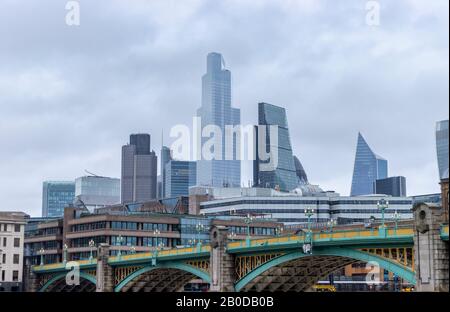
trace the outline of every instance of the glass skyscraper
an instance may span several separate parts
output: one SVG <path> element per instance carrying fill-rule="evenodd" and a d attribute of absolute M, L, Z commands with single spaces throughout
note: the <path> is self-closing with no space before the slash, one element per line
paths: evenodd
<path fill-rule="evenodd" d="M 168 162 L 172 160 L 171 151 L 169 147 L 163 146 L 161 150 L 161 183 L 162 181 L 161 196 L 163 198 L 165 198 L 166 194 L 165 189 L 166 178 L 165 171 L 165 167 Z"/>
<path fill-rule="evenodd" d="M 225 147 L 226 137 L 225 126 L 232 126 L 240 124 L 240 110 L 236 108 L 231 107 L 231 75 L 230 71 L 224 68 L 224 61 L 222 55 L 218 53 L 209 53 L 207 57 L 207 71 L 202 78 L 202 105 L 197 111 L 197 117 L 201 117 L 201 129 L 208 125 L 213 125 L 219 127 L 222 133 L 221 141 L 222 145 L 222 152 L 215 151 L 215 159 L 209 160 L 203 159 L 197 160 L 197 185 L 221 187 L 224 186 L 236 187 L 240 187 L 240 179 L 241 163 L 236 157 L 236 143 L 233 139 L 233 160 L 225 160 L 225 155 L 226 151 Z M 202 138 L 202 147 L 207 140 L 210 138 Z"/>
<path fill-rule="evenodd" d="M 260 147 L 258 143 L 258 136 L 259 128 L 255 126 L 256 132 L 255 139 L 256 159 L 254 162 L 254 182 L 255 186 L 266 188 L 277 188 L 281 191 L 290 191 L 294 189 L 298 186 L 299 182 L 293 156 L 285 108 L 266 103 L 258 103 L 258 126 L 267 126 L 273 125 L 278 126 L 278 145 L 275 145 L 270 139 L 270 132 L 269 127 L 266 128 L 265 146 L 268 153 L 270 149 L 276 148 L 278 151 L 278 159 L 276 169 L 271 171 L 261 171 L 261 164 L 268 163 L 270 159 L 266 161 L 260 160 L 258 151 Z"/>
<path fill-rule="evenodd" d="M 166 194 L 165 198 L 170 197 L 189 196 L 189 187 L 196 185 L 196 162 L 190 161 L 182 161 L 170 160 L 165 166 L 166 179 L 165 180 L 166 184 L 165 186 Z"/>
<path fill-rule="evenodd" d="M 70 204 L 72 204 L 75 196 L 75 183 L 72 181 L 43 181 L 42 213 L 42 217 L 59 217 L 63 216 L 64 208 Z"/>
<path fill-rule="evenodd" d="M 299 184 L 306 184 L 310 183 L 308 181 L 307 175 L 298 157 L 294 156 L 294 163 Z"/>
<path fill-rule="evenodd" d="M 388 175 L 388 161 L 374 153 L 360 133 L 358 133 L 358 138 L 357 145 L 351 189 L 351 196 L 366 195 L 373 194 L 374 188 L 374 182 L 378 179 L 385 179 Z"/>
<path fill-rule="evenodd" d="M 440 179 L 448 178 L 449 174 L 449 120 L 445 120 L 437 122 L 436 127 L 436 145 L 438 165 Z"/>
<path fill-rule="evenodd" d="M 406 197 L 406 178 L 402 176 L 398 176 L 394 177 L 390 177 L 383 179 L 379 179 L 374 182 L 374 194 L 383 194 L 392 196 L 397 197 Z"/>
<path fill-rule="evenodd" d="M 150 151 L 150 134 L 132 134 L 130 137 L 130 144 L 122 146 L 121 187 L 121 203 L 128 203 L 141 202 L 156 199 L 157 195 L 157 157 L 154 151 Z"/>
<path fill-rule="evenodd" d="M 97 208 L 120 203 L 120 179 L 107 177 L 95 176 L 85 176 L 75 179 L 75 196 L 74 205 L 88 208 L 91 212 L 95 208 Z"/>

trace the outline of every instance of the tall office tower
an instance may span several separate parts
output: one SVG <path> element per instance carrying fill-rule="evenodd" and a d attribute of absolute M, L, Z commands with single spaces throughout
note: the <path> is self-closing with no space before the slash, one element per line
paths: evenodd
<path fill-rule="evenodd" d="M 185 196 L 189 196 L 189 187 L 196 185 L 196 162 L 190 161 L 180 161 L 172 160 L 167 163 L 165 167 L 166 175 L 166 184 L 165 189 L 167 198 L 172 197 Z"/>
<path fill-rule="evenodd" d="M 141 202 L 156 199 L 157 195 L 157 157 L 154 151 L 150 151 L 150 134 L 132 134 L 130 137 L 130 144 L 122 146 L 122 162 L 121 199 L 122 203 L 126 203 Z"/>
<path fill-rule="evenodd" d="M 59 217 L 63 216 L 64 211 L 64 207 L 72 204 L 75 196 L 75 183 L 72 181 L 44 181 L 43 184 L 42 211 L 42 217 Z"/>
<path fill-rule="evenodd" d="M 360 133 L 358 133 L 358 137 L 354 168 L 351 189 L 351 196 L 366 195 L 373 194 L 373 183 L 378 179 L 385 179 L 388 175 L 388 161 L 374 153 Z"/>
<path fill-rule="evenodd" d="M 298 186 L 298 181 L 291 144 L 285 108 L 266 103 L 258 103 L 258 123 L 259 127 L 255 127 L 256 131 L 255 139 L 256 159 L 254 162 L 254 182 L 256 186 L 267 188 L 276 188 L 282 191 L 290 191 L 294 189 Z M 262 171 L 261 165 L 268 163 L 271 159 L 264 161 L 259 159 L 259 148 L 265 148 L 259 146 L 258 141 L 259 132 L 261 126 L 266 126 L 265 137 L 265 144 L 266 152 L 272 151 L 277 148 L 278 158 L 275 170 L 269 171 Z M 270 125 L 274 125 L 278 127 L 278 145 L 270 139 Z"/>
<path fill-rule="evenodd" d="M 402 176 L 397 176 L 395 177 L 390 177 L 383 179 L 377 179 L 374 183 L 373 188 L 374 186 L 373 193 L 378 194 L 390 195 L 396 197 L 406 197 L 406 178 Z"/>
<path fill-rule="evenodd" d="M 120 179 L 107 177 L 95 176 L 85 176 L 75 179 L 75 193 L 74 206 L 79 207 L 85 207 L 92 212 L 96 208 L 103 207 L 120 203 Z"/>
<path fill-rule="evenodd" d="M 449 177 L 449 120 L 445 120 L 437 122 L 436 127 L 436 145 L 438 165 L 440 179 L 444 179 Z"/>
<path fill-rule="evenodd" d="M 165 167 L 168 162 L 172 160 L 171 151 L 169 147 L 163 146 L 161 150 L 161 166 L 160 164 L 161 172 L 161 180 L 162 184 L 161 193 L 161 198 L 165 198 L 166 194 L 165 190 L 166 176 L 165 171 Z"/>
<path fill-rule="evenodd" d="M 307 175 L 299 159 L 295 156 L 294 157 L 294 163 L 297 177 L 300 184 L 308 184 L 308 180 Z"/>
<path fill-rule="evenodd" d="M 231 107 L 231 74 L 229 70 L 224 69 L 224 61 L 221 54 L 215 53 L 209 53 L 207 57 L 207 71 L 202 78 L 202 105 L 197 111 L 197 116 L 201 118 L 201 130 L 206 126 L 211 125 L 219 127 L 222 133 L 221 140 L 216 140 L 222 144 L 222 150 L 214 150 L 215 158 L 211 160 L 201 159 L 197 161 L 197 185 L 220 187 L 225 186 L 236 187 L 240 187 L 240 179 L 241 163 L 236 157 L 236 140 L 233 140 L 233 160 L 225 160 L 226 148 L 231 152 L 231 147 L 225 147 L 226 137 L 225 126 L 232 126 L 240 124 L 240 110 L 236 108 Z M 201 146 L 212 138 L 212 134 L 210 138 L 202 138 Z"/>

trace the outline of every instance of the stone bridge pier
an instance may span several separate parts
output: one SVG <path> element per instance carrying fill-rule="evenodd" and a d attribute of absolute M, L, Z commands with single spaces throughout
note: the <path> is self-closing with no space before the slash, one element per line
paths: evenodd
<path fill-rule="evenodd" d="M 447 221 L 445 211 L 440 205 L 436 205 L 419 203 L 413 206 L 414 220 L 414 243 L 415 257 L 416 291 L 430 291 L 449 292 L 449 243 L 441 238 L 441 224 Z"/>
<path fill-rule="evenodd" d="M 210 274 L 211 278 L 210 291 L 217 292 L 235 292 L 234 285 L 236 280 L 234 255 L 227 253 L 226 247 L 228 240 L 228 229 L 224 226 L 215 226 L 211 228 L 210 235 L 210 244 L 211 248 L 210 259 Z"/>

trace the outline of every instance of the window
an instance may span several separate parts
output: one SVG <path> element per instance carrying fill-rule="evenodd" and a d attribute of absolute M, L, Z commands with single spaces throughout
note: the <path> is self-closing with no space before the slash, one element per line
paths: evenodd
<path fill-rule="evenodd" d="M 2 270 L 2 275 L 1 278 L 2 276 L 2 281 L 5 281 L 5 270 Z"/>
<path fill-rule="evenodd" d="M 3 239 L 3 247 L 6 247 L 7 245 L 7 239 L 5 236 Z"/>
<path fill-rule="evenodd" d="M 5 233 L 7 230 L 7 224 L 4 224 L 3 226 L 4 228 Z"/>
<path fill-rule="evenodd" d="M 6 262 L 6 254 L 2 254 L 2 263 L 5 264 Z"/>
<path fill-rule="evenodd" d="M 21 230 L 21 225 L 17 224 L 14 226 L 14 231 L 16 232 L 20 232 Z"/>
<path fill-rule="evenodd" d="M 14 238 L 14 247 L 20 247 L 20 238 Z"/>
<path fill-rule="evenodd" d="M 15 270 L 11 273 L 13 273 L 12 276 L 12 280 L 14 281 L 18 281 L 19 277 L 19 271 Z"/>
<path fill-rule="evenodd" d="M 19 258 L 19 254 L 14 254 L 13 257 L 13 264 L 19 264 L 20 259 Z"/>

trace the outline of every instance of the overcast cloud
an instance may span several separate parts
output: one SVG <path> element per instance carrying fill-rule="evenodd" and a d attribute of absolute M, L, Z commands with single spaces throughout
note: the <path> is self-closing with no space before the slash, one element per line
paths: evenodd
<path fill-rule="evenodd" d="M 121 146 L 127 142 L 130 132 L 149 132 L 152 136 L 152 148 L 159 153 L 163 128 L 165 144 L 170 144 L 169 129 L 176 124 L 190 124 L 201 101 L 201 75 L 205 72 L 207 52 L 221 52 L 232 75 L 232 104 L 240 109 L 244 125 L 257 121 L 257 103 L 263 101 L 282 106 L 287 109 L 294 152 L 302 161 L 311 182 L 345 195 L 349 193 L 358 131 L 362 132 L 371 147 L 389 161 L 389 175 L 406 175 L 409 195 L 439 192 L 434 135 L 435 121 L 448 118 L 449 86 L 449 2 L 445 0 L 381 0 L 380 26 L 366 26 L 366 0 L 277 0 L 224 0 L 216 1 L 204 0 L 162 1 L 80 0 L 81 26 L 66 26 L 65 0 L 1 0 L 0 6 L 0 210 L 21 210 L 37 217 L 41 212 L 42 181 L 73 179 L 84 174 L 84 168 L 104 176 L 120 177 Z M 243 168 L 242 182 L 246 184 L 253 174 L 248 161 Z"/>

